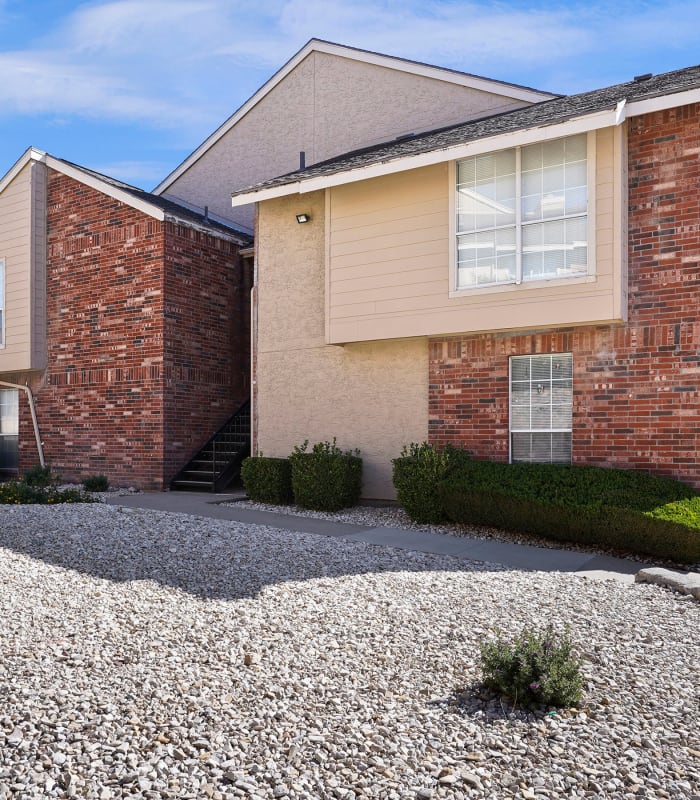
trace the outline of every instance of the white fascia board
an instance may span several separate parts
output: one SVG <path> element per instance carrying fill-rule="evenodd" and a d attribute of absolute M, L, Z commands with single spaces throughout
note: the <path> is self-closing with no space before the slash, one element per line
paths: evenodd
<path fill-rule="evenodd" d="M 40 151 L 30 146 L 0 180 L 0 193 L 9 185 L 29 161 L 43 161 L 46 155 L 43 151 Z"/>
<path fill-rule="evenodd" d="M 557 95 L 482 77 L 471 75 L 448 69 L 399 58 L 351 48 L 327 42 L 312 40 L 314 50 L 341 57 L 412 74 L 483 91 L 530 103 L 539 102 L 557 97 Z"/>
<path fill-rule="evenodd" d="M 635 101 L 630 101 L 626 107 L 626 117 L 638 116 L 643 114 L 670 109 L 700 102 L 700 88 Z"/>
<path fill-rule="evenodd" d="M 557 97 L 557 95 L 465 74 L 450 70 L 383 55 L 355 49 L 323 41 L 312 39 L 241 106 L 171 173 L 157 186 L 152 190 L 152 194 L 161 194 L 185 172 L 238 122 L 243 117 L 281 82 L 312 52 L 320 52 L 430 78 L 503 96 L 530 103 L 539 102 Z"/>
<path fill-rule="evenodd" d="M 47 166 L 75 180 L 140 211 L 160 221 L 165 220 L 165 214 L 163 210 L 128 193 L 111 184 L 63 162 L 47 154 L 44 160 Z"/>
<path fill-rule="evenodd" d="M 310 192 L 325 188 L 387 175 L 489 152 L 560 138 L 616 125 L 616 109 L 611 109 L 558 123 L 500 134 L 412 156 L 400 157 L 395 159 L 324 176 L 313 177 L 288 184 L 255 190 L 233 196 L 232 203 L 234 207 L 290 195 Z"/>

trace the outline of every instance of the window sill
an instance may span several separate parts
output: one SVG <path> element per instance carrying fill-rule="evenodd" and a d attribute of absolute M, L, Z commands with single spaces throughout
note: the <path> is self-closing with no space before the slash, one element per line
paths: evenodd
<path fill-rule="evenodd" d="M 487 294 L 510 292 L 519 292 L 542 289 L 546 287 L 565 286 L 596 283 L 596 275 L 587 275 L 585 276 L 566 278 L 555 278 L 537 281 L 529 281 L 518 284 L 512 283 L 486 286 L 479 288 L 467 288 L 455 290 L 449 291 L 449 298 L 472 297 Z"/>

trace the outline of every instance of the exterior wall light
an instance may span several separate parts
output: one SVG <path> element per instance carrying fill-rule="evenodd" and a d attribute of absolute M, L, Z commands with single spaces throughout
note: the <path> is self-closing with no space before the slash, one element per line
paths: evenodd
<path fill-rule="evenodd" d="M 299 224 L 303 224 L 309 222 L 311 218 L 309 214 L 307 213 L 301 213 L 296 215 L 296 219 Z"/>

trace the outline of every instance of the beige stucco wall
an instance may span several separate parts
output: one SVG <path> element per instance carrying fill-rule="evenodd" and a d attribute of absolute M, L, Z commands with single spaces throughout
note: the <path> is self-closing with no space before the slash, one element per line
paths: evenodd
<path fill-rule="evenodd" d="M 447 82 L 320 52 L 313 52 L 304 60 L 164 192 L 164 196 L 201 206 L 208 205 L 211 212 L 251 227 L 253 223 L 253 206 L 231 209 L 230 192 L 297 169 L 300 151 L 305 151 L 308 165 L 354 149 L 378 143 L 407 133 L 422 131 L 466 120 L 472 117 L 523 106 L 524 102 Z"/>
<path fill-rule="evenodd" d="M 328 339 L 332 344 L 403 337 L 513 329 L 523 329 L 620 320 L 624 317 L 622 238 L 623 195 L 621 146 L 623 131 L 608 128 L 589 135 L 589 157 L 592 189 L 589 198 L 589 260 L 593 260 L 593 277 L 484 289 L 450 296 L 450 262 L 454 255 L 454 234 L 450 232 L 451 198 L 454 191 L 454 173 L 446 163 L 329 189 L 328 259 Z"/>
<path fill-rule="evenodd" d="M 380 341 L 339 347 L 325 345 L 324 195 L 320 192 L 298 198 L 285 198 L 260 205 L 257 245 L 258 286 L 257 407 L 258 450 L 269 456 L 287 456 L 295 446 L 307 439 L 312 443 L 335 438 L 342 449 L 360 449 L 364 464 L 363 496 L 370 498 L 394 498 L 390 462 L 407 442 L 426 440 L 428 432 L 428 363 L 427 340 Z M 296 224 L 295 213 L 310 212 L 312 221 L 303 225 Z"/>
<path fill-rule="evenodd" d="M 0 256 L 5 263 L 5 345 L 0 347 L 0 374 L 32 369 L 39 369 L 45 367 L 45 200 L 44 195 L 45 167 L 30 161 L 4 189 L 0 196 Z"/>

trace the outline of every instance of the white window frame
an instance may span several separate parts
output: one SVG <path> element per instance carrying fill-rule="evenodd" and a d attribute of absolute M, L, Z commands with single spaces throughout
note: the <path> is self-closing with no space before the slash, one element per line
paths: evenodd
<path fill-rule="evenodd" d="M 12 471 L 16 471 L 18 460 L 19 422 L 19 393 L 17 389 L 12 389 L 0 388 L 0 444 L 4 444 L 9 443 L 9 450 L 11 451 L 13 464 L 6 465 L 2 468 Z M 10 417 L 7 413 L 3 414 L 4 406 L 8 406 L 12 408 L 13 413 Z M 2 424 L 2 420 L 10 422 L 10 431 Z M 8 398 L 12 398 L 13 402 L 8 402 Z M 0 449 L 4 450 L 5 446 Z"/>
<path fill-rule="evenodd" d="M 509 357 L 509 381 L 508 385 L 509 399 L 509 423 L 508 428 L 509 450 L 509 463 L 513 463 L 513 433 L 546 433 L 550 434 L 559 433 L 568 433 L 571 437 L 570 451 L 571 459 L 568 463 L 572 463 L 573 455 L 573 383 L 574 379 L 573 360 L 573 353 L 564 352 L 562 353 L 538 353 L 513 356 Z M 551 361 L 565 356 L 571 358 L 571 376 L 572 386 L 571 403 L 572 421 L 570 426 L 566 428 L 535 428 L 531 425 L 526 428 L 513 429 L 513 364 L 516 359 L 549 357 Z M 533 463 L 561 463 L 563 462 L 535 462 Z"/>
<path fill-rule="evenodd" d="M 5 329 L 6 323 L 6 276 L 5 259 L 0 257 L 0 349 L 4 349 L 6 345 Z"/>
<path fill-rule="evenodd" d="M 596 244 L 596 131 L 587 131 L 587 183 L 588 187 L 587 210 L 587 273 L 570 277 L 545 278 L 533 281 L 522 281 L 520 270 L 522 229 L 520 203 L 516 201 L 516 241 L 518 269 L 518 281 L 497 283 L 458 288 L 458 243 L 457 220 L 457 160 L 449 162 L 448 176 L 450 189 L 449 218 L 450 253 L 449 266 L 449 297 L 454 298 L 499 292 L 527 291 L 547 286 L 570 285 L 596 282 L 595 258 Z M 539 142 L 533 141 L 502 150 L 515 150 L 518 166 L 516 181 L 520 184 L 520 153 L 522 148 Z M 486 150 L 473 155 L 485 155 L 501 150 Z M 568 138 L 576 133 L 571 133 L 556 139 Z M 556 140 L 543 137 L 542 142 Z"/>

